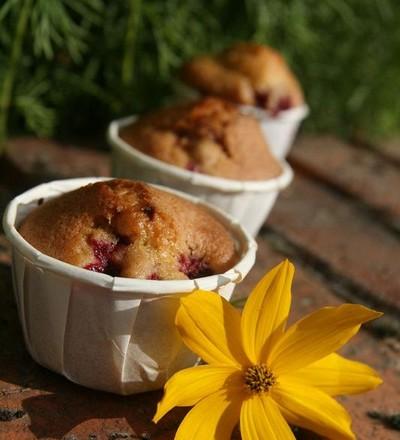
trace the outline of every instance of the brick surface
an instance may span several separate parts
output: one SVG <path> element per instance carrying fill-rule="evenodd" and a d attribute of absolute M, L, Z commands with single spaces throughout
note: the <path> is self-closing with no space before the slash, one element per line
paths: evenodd
<path fill-rule="evenodd" d="M 400 163 L 400 140 L 398 137 L 396 138 L 389 139 L 385 141 L 381 141 L 376 143 L 376 149 L 380 151 L 384 154 L 385 154 L 388 159 L 398 163 L 399 165 Z"/>
<path fill-rule="evenodd" d="M 2 282 L 0 302 L 0 340 L 7 343 L 2 346 L 0 362 L 0 416 L 2 409 L 22 410 L 25 415 L 7 422 L 0 422 L 0 438 L 21 439 L 53 439 L 66 438 L 83 440 L 95 435 L 97 439 L 108 439 L 119 433 L 131 435 L 127 438 L 145 438 L 148 433 L 151 439 L 173 440 L 176 429 L 186 410 L 182 409 L 175 410 L 156 426 L 150 422 L 156 403 L 161 396 L 160 392 L 150 393 L 136 396 L 124 397 L 88 390 L 68 382 L 67 380 L 38 366 L 25 351 L 11 294 L 11 286 L 7 269 L 3 267 L 1 275 Z M 366 415 L 367 411 L 375 410 L 386 413 L 396 410 L 396 399 L 400 392 L 400 381 L 397 375 L 400 371 L 398 353 L 385 342 L 377 340 L 363 330 L 360 335 L 346 348 L 345 354 L 353 359 L 366 361 L 380 371 L 385 380 L 385 385 L 377 390 L 362 396 L 348 398 L 343 402 L 353 416 L 355 432 L 361 440 L 370 440 L 372 434 L 378 439 L 394 440 L 399 437 L 397 432 L 388 430 L 379 422 L 370 420 Z M 338 298 L 305 271 L 297 268 L 293 292 L 292 321 L 322 306 L 340 304 Z M 250 277 L 240 286 L 237 297 L 246 296 L 254 284 L 265 271 L 282 260 L 283 256 L 272 250 L 265 240 L 259 239 L 260 253 L 256 266 Z M 301 439 L 312 438 L 304 434 L 297 437 Z"/>
<path fill-rule="evenodd" d="M 259 250 L 256 265 L 244 282 L 238 286 L 235 297 L 239 306 L 259 278 L 286 255 L 292 255 L 296 264 L 296 274 L 293 291 L 292 321 L 320 307 L 343 303 L 337 295 L 335 278 L 327 279 L 324 271 L 328 268 L 338 279 L 345 278 L 360 288 L 360 295 L 352 299 L 368 302 L 372 299 L 388 308 L 393 317 L 400 301 L 399 282 L 397 272 L 400 253 L 398 239 L 352 200 L 330 190 L 330 186 L 335 186 L 376 209 L 397 215 L 395 198 L 388 198 L 386 203 L 378 206 L 379 185 L 371 170 L 373 165 L 363 166 L 353 162 L 349 169 L 345 163 L 352 158 L 341 147 L 333 149 L 332 163 L 325 151 L 320 158 L 327 164 L 333 163 L 336 168 L 329 181 L 325 174 L 319 176 L 318 169 L 310 157 L 302 156 L 303 161 L 314 166 L 306 172 L 318 178 L 314 181 L 298 176 L 291 188 L 282 194 L 264 231 L 258 240 Z M 12 295 L 9 262 L 9 246 L 0 234 L 0 440 L 27 440 L 42 439 L 89 440 L 131 439 L 172 440 L 186 409 L 173 410 L 157 426 L 150 422 L 161 392 L 124 397 L 89 390 L 76 385 L 36 364 L 25 350 Z M 398 413 L 400 408 L 400 343 L 396 335 L 377 338 L 375 328 L 367 325 L 342 351 L 350 358 L 366 362 L 378 370 L 384 379 L 384 385 L 367 394 L 342 398 L 343 403 L 351 413 L 354 430 L 360 440 L 394 440 L 400 438 L 399 431 L 387 429 L 380 421 L 369 418 L 367 413 L 374 410 L 383 415 Z M 0 201 L 2 205 L 20 188 L 51 178 L 107 174 L 108 159 L 105 154 L 48 143 L 43 147 L 41 142 L 25 139 L 12 142 L 11 164 L 18 170 L 21 185 L 17 185 L 15 172 L 10 173 L 8 181 L 0 172 Z M 357 182 L 370 171 L 376 198 L 369 198 Z M 316 440 L 316 436 L 301 431 L 296 437 L 303 440 Z M 395 178 L 385 165 L 384 178 L 386 183 Z M 330 184 L 322 188 L 317 182 L 323 178 Z M 350 176 L 353 165 L 357 177 Z M 237 440 L 241 437 L 236 432 L 232 439 Z M 27 153 L 27 163 L 20 158 Z M 285 250 L 287 243 L 294 248 Z M 302 145 L 297 152 L 303 154 Z"/>
<path fill-rule="evenodd" d="M 380 212 L 392 222 L 400 227 L 400 172 L 398 166 L 378 156 L 372 151 L 354 147 L 335 138 L 326 136 L 327 137 L 307 137 L 300 139 L 293 150 L 290 158 L 295 167 L 356 197 L 368 205 L 370 209 L 374 209 Z"/>
<path fill-rule="evenodd" d="M 108 154 L 86 148 L 79 148 L 45 139 L 28 138 L 15 138 L 8 143 L 7 150 L 9 158 L 22 175 L 39 180 L 48 180 L 52 178 L 62 178 L 96 176 L 108 176 L 110 171 Z"/>
<path fill-rule="evenodd" d="M 368 147 L 381 156 L 385 158 L 389 161 L 396 164 L 400 165 L 400 137 L 393 137 L 386 139 L 382 140 L 378 139 L 371 141 L 360 139 L 359 142 L 362 145 L 366 144 Z"/>
<path fill-rule="evenodd" d="M 282 193 L 266 224 L 286 237 L 292 242 L 324 262 L 335 271 L 353 281 L 363 289 L 363 295 L 369 295 L 380 305 L 386 304 L 389 310 L 400 310 L 400 279 L 398 272 L 400 257 L 400 243 L 395 237 L 378 224 L 367 217 L 354 205 L 350 204 L 344 199 L 304 177 L 296 176 L 292 185 Z"/>

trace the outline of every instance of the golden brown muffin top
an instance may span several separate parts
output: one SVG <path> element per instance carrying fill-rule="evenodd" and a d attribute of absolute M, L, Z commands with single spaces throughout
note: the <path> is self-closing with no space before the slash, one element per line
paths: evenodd
<path fill-rule="evenodd" d="M 202 207 L 172 194 L 137 181 L 116 179 L 87 185 L 45 202 L 27 216 L 19 229 L 22 236 L 34 247 L 43 253 L 65 262 L 94 271 L 116 276 L 156 280 L 191 279 L 224 272 L 233 266 L 238 259 L 233 238 L 227 229 L 213 216 Z"/>
<path fill-rule="evenodd" d="M 281 111 L 304 104 L 304 97 L 299 83 L 283 58 L 278 52 L 267 46 L 254 43 L 238 43 L 215 56 L 199 56 L 184 65 L 182 72 L 184 81 L 206 94 L 220 96 L 237 103 L 258 106 L 267 110 L 273 115 L 277 115 Z"/>
<path fill-rule="evenodd" d="M 134 123 L 122 129 L 120 133 L 121 138 L 137 149 L 162 161 L 191 171 L 195 171 L 214 176 L 238 180 L 264 180 L 275 177 L 281 174 L 281 167 L 268 149 L 258 121 L 252 117 L 241 113 L 236 105 L 218 98 L 208 97 L 197 101 L 165 108 L 140 118 Z"/>

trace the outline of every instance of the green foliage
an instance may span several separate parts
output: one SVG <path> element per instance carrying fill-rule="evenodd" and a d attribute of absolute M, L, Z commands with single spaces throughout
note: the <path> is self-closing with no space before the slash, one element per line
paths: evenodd
<path fill-rule="evenodd" d="M 400 106 L 397 94 L 400 88 L 400 6 L 397 0 L 326 0 L 322 2 L 307 0 L 213 0 L 206 2 L 199 0 L 126 0 L 1 0 L 0 5 L 0 143 L 7 127 L 12 132 L 30 131 L 39 135 L 79 135 L 103 132 L 108 120 L 121 115 L 143 111 L 165 103 L 173 95 L 176 72 L 183 61 L 198 53 L 218 50 L 236 40 L 254 40 L 272 45 L 284 53 L 303 84 L 312 112 L 307 124 L 308 130 L 322 130 L 348 135 L 360 132 L 367 136 L 395 135 L 400 129 Z M 28 17 L 25 23 L 21 17 L 24 10 Z"/>

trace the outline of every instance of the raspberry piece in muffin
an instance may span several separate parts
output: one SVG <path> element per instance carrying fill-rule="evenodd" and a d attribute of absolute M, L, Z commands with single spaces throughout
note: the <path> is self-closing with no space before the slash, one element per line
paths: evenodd
<path fill-rule="evenodd" d="M 204 261 L 204 259 L 190 255 L 181 255 L 179 258 L 179 265 L 180 271 L 184 273 L 191 279 L 212 275 L 213 273 L 207 262 Z"/>
<path fill-rule="evenodd" d="M 110 273 L 110 268 L 111 257 L 116 245 L 116 244 L 112 242 L 99 241 L 94 239 L 89 239 L 89 244 L 93 251 L 94 257 L 94 261 L 86 265 L 85 268 L 96 272 L 101 272 Z"/>
<path fill-rule="evenodd" d="M 27 216 L 20 227 L 20 233 L 30 244 L 43 253 L 68 263 L 93 271 L 118 276 L 152 280 L 183 279 L 190 279 L 224 272 L 233 266 L 237 260 L 237 255 L 235 243 L 229 231 L 213 216 L 201 207 L 172 194 L 139 182 L 115 179 L 88 185 L 45 202 Z"/>

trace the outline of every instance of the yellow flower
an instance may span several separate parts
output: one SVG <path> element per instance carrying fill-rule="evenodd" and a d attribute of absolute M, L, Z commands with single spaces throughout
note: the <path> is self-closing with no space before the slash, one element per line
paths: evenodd
<path fill-rule="evenodd" d="M 164 397 L 159 404 L 153 420 L 156 422 L 175 406 L 194 406 L 185 417 L 176 434 L 175 440 L 220 440 L 229 439 L 235 425 L 240 421 L 240 429 L 243 440 L 278 440 L 295 439 L 288 423 L 313 431 L 324 437 L 335 440 L 354 439 L 350 417 L 346 411 L 332 396 L 359 393 L 376 387 L 382 382 L 376 372 L 364 364 L 348 360 L 334 353 L 357 333 L 362 323 L 377 318 L 382 314 L 359 305 L 347 304 L 336 307 L 326 307 L 312 313 L 285 329 L 291 302 L 291 290 L 294 268 L 290 262 L 284 261 L 264 276 L 248 298 L 242 314 L 225 300 L 215 293 L 199 290 L 182 298 L 176 317 L 176 325 L 186 345 L 209 364 L 183 370 L 174 375 L 166 384 Z"/>

